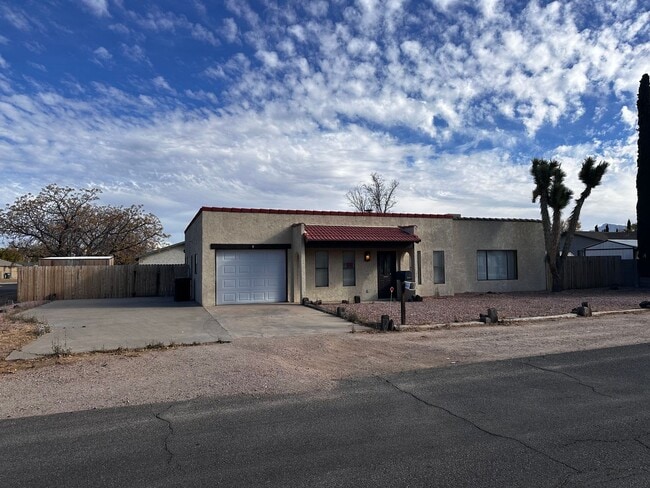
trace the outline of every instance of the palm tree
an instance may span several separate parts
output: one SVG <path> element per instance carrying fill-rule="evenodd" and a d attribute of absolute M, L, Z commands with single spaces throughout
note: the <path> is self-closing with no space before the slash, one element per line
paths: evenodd
<path fill-rule="evenodd" d="M 595 187 L 599 185 L 608 167 L 608 162 L 601 162 L 597 164 L 594 158 L 588 156 L 584 161 L 580 170 L 579 177 L 585 187 L 576 203 L 568 221 L 564 244 L 561 254 L 559 250 L 562 224 L 561 215 L 574 194 L 564 183 L 565 173 L 561 168 L 561 164 L 555 160 L 548 161 L 536 158 L 532 160 L 531 173 L 534 179 L 535 187 L 533 194 L 533 203 L 539 198 L 547 259 L 552 277 L 552 291 L 562 291 L 562 269 L 579 221 L 579 216 L 585 201 Z"/>

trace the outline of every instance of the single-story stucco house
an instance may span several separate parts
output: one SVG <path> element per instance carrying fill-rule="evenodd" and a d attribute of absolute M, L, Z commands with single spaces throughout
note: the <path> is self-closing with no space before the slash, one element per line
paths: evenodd
<path fill-rule="evenodd" d="M 180 242 L 175 244 L 174 244 L 151 251 L 137 258 L 138 265 L 162 265 L 185 264 L 184 242 Z"/>
<path fill-rule="evenodd" d="M 359 298 L 363 301 L 390 298 L 397 271 L 410 271 L 417 293 L 422 296 L 447 295 L 466 292 L 544 291 L 546 285 L 543 234 L 540 220 L 465 218 L 455 215 L 395 213 L 382 214 L 334 211 L 256 209 L 202 207 L 185 230 L 185 258 L 191 274 L 193 299 L 205 306 L 245 303 L 284 302 L 300 303 L 303 298 L 334 302 Z"/>
<path fill-rule="evenodd" d="M 17 280 L 18 276 L 18 268 L 22 266 L 21 264 L 11 262 L 6 260 L 0 259 L 0 282 L 5 282 L 10 281 L 12 282 Z"/>

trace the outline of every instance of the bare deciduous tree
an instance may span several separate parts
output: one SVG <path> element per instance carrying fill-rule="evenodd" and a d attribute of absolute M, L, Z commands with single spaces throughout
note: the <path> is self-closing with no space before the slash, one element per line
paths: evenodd
<path fill-rule="evenodd" d="M 68 256 L 113 255 L 118 264 L 135 262 L 136 257 L 160 246 L 167 237 L 159 220 L 155 215 L 144 212 L 141 206 L 134 205 L 129 207 L 101 206 L 94 204 L 102 190 L 97 188 L 77 189 L 51 184 L 42 189 L 37 195 L 28 194 L 20 197 L 4 210 L 0 210 L 0 234 L 10 239 L 10 247 L 33 259 L 46 256 Z"/>
<path fill-rule="evenodd" d="M 346 193 L 346 197 L 350 206 L 361 212 L 367 212 L 388 213 L 397 203 L 395 197 L 395 193 L 399 185 L 398 181 L 394 179 L 388 182 L 379 174 L 374 171 L 371 175 L 371 183 L 363 184 L 354 187 Z"/>

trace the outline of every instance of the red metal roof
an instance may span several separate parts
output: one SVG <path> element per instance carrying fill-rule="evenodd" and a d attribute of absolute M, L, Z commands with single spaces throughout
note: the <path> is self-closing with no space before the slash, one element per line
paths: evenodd
<path fill-rule="evenodd" d="M 416 235 L 407 233 L 406 231 L 398 227 L 375 227 L 343 226 L 305 225 L 305 230 L 304 237 L 306 242 L 338 242 L 342 241 L 351 242 L 420 242 L 421 239 Z"/>

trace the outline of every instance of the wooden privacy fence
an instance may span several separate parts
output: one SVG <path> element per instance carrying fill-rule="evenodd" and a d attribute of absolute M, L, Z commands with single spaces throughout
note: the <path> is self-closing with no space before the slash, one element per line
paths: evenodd
<path fill-rule="evenodd" d="M 623 260 L 618 256 L 576 256 L 567 258 L 564 263 L 563 272 L 563 289 L 574 289 L 595 288 L 615 286 L 636 286 L 636 262 L 632 260 Z M 547 289 L 552 289 L 552 277 L 547 267 Z"/>
<path fill-rule="evenodd" d="M 117 298 L 159 296 L 174 296 L 176 279 L 189 276 L 187 265 L 118 265 L 116 266 L 42 266 L 22 267 L 18 273 L 18 301 L 22 302 L 55 299 L 59 300 L 72 299 Z"/>

